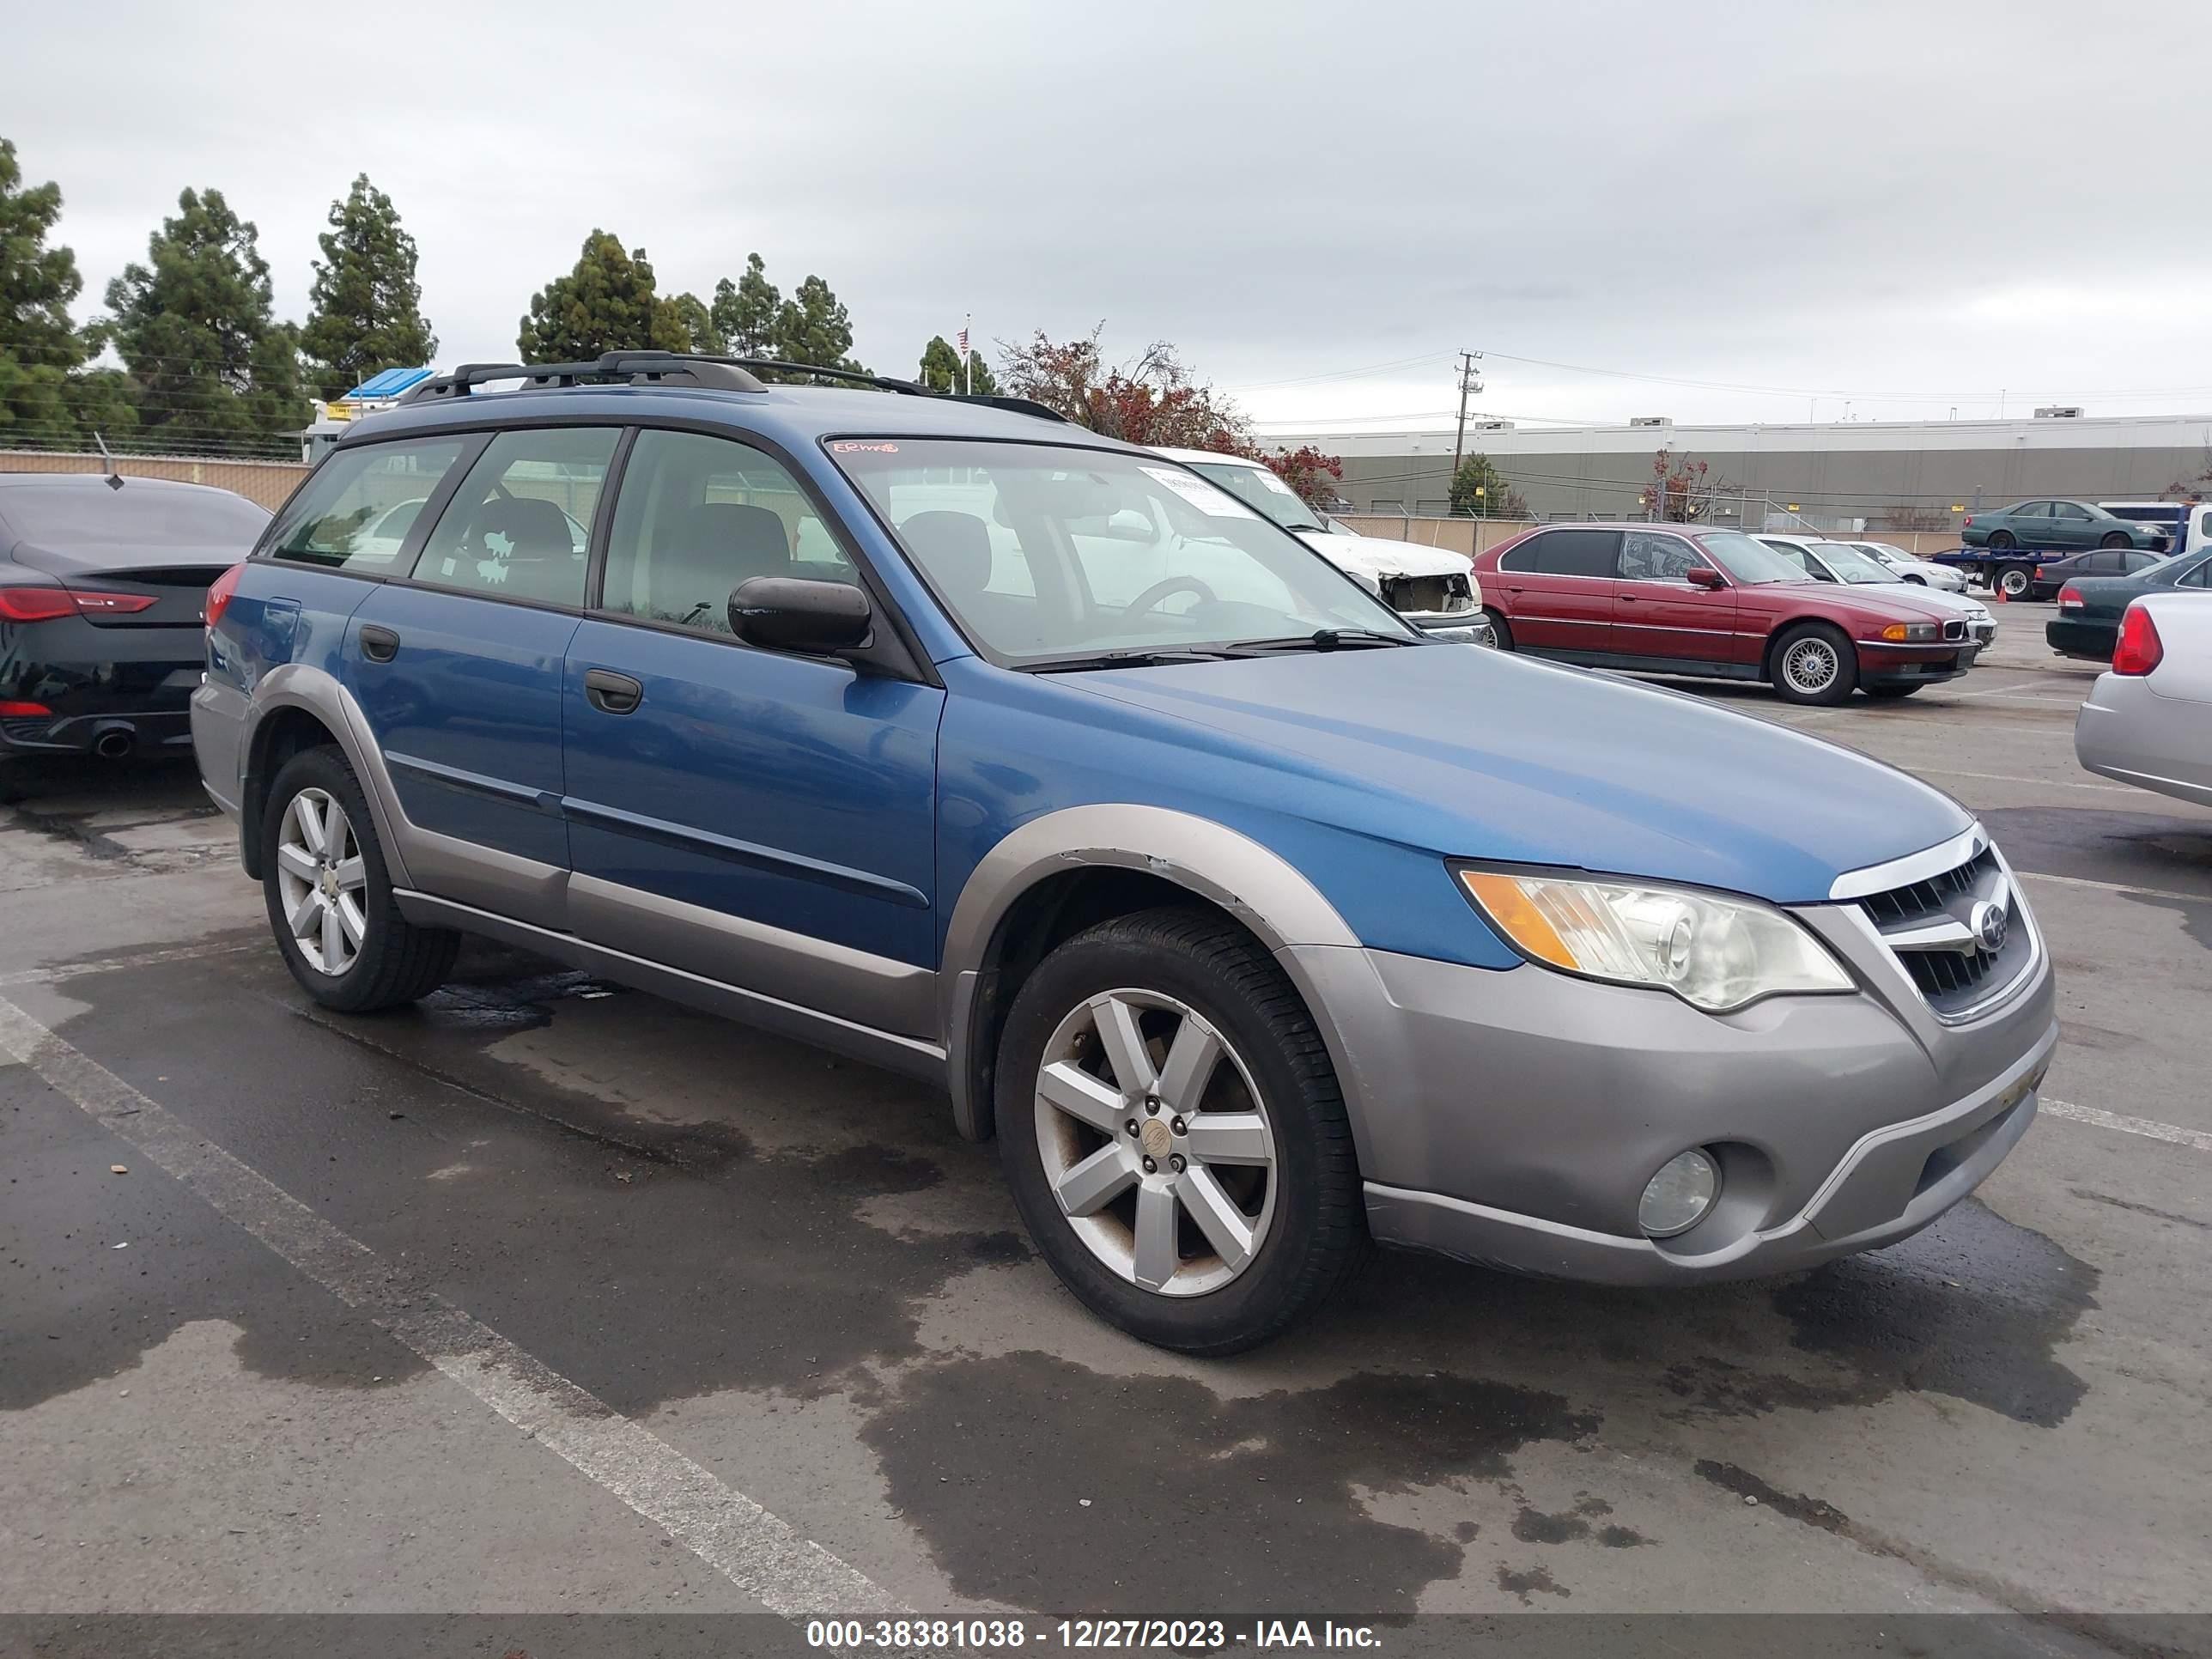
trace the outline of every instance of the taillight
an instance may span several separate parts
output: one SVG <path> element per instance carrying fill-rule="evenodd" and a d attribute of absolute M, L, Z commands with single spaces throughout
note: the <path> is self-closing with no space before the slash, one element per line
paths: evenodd
<path fill-rule="evenodd" d="M 33 702 L 15 701 L 0 701 L 0 718 L 37 718 L 51 716 L 52 711 L 46 705 Z"/>
<path fill-rule="evenodd" d="M 46 621 L 76 614 L 95 616 L 133 614 L 149 608 L 157 602 L 154 596 L 75 590 L 59 587 L 0 587 L 0 617 L 16 622 Z"/>
<path fill-rule="evenodd" d="M 1970 526 L 1973 525 L 1975 520 L 1972 514 L 1964 516 L 1963 522 L 1964 526 Z"/>
<path fill-rule="evenodd" d="M 246 565 L 240 562 L 225 571 L 207 588 L 204 603 L 203 621 L 210 630 L 216 626 L 234 594 Z"/>
<path fill-rule="evenodd" d="M 2069 584 L 2062 587 L 2057 600 L 2058 607 L 2063 610 L 2084 608 L 2085 602 L 2078 589 Z"/>
<path fill-rule="evenodd" d="M 2112 664 L 2112 672 L 2122 676 L 2139 677 L 2149 675 L 2162 661 L 2163 645 L 2149 612 L 2138 603 L 2131 605 L 2124 615 Z"/>

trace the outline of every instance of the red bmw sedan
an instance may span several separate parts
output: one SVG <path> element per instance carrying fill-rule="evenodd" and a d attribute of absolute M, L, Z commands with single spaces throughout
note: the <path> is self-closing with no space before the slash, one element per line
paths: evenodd
<path fill-rule="evenodd" d="M 1757 539 L 1740 531 L 1669 524 L 1544 525 L 1490 550 L 1474 561 L 1481 593 L 1500 648 L 1591 666 L 1770 683 L 1784 700 L 1802 704 L 1840 705 L 1857 690 L 1881 699 L 1900 698 L 1967 672 L 1980 649 L 1955 609 L 1941 609 L 1908 588 L 1820 583 Z"/>

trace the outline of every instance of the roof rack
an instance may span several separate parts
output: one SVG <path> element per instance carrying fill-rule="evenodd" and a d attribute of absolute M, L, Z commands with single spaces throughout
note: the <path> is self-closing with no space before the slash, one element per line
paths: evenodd
<path fill-rule="evenodd" d="M 449 374 L 433 378 L 410 389 L 398 401 L 403 404 L 469 396 L 477 385 L 503 380 L 521 380 L 532 386 L 574 386 L 583 380 L 625 380 L 635 384 L 681 384 L 743 392 L 764 392 L 767 386 L 734 361 L 658 350 L 611 350 L 590 362 L 550 364 L 478 363 L 463 365 Z"/>
<path fill-rule="evenodd" d="M 756 357 L 717 357 L 704 360 L 756 373 L 799 374 L 871 386 L 903 395 L 930 396 L 939 395 L 917 382 L 873 374 L 865 371 Z"/>

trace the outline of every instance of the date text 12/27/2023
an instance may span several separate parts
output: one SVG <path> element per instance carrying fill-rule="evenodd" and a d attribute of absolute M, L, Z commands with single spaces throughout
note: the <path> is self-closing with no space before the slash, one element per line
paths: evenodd
<path fill-rule="evenodd" d="M 1000 1651 L 1031 1647 L 1071 1650 L 1192 1650 L 1239 1646 L 1259 1650 L 1318 1648 L 1371 1650 L 1381 1645 L 1370 1626 L 1302 1620 L 1255 1620 L 1241 1626 L 1217 1619 L 1078 1619 L 1035 1624 L 1016 1619 L 900 1618 L 889 1620 L 817 1620 L 807 1621 L 805 1637 L 809 1647 L 854 1650 L 902 1650 L 916 1648 Z"/>

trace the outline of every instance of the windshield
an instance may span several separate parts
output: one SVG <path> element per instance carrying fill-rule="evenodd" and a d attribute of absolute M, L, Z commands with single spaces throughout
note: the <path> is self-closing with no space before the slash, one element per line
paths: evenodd
<path fill-rule="evenodd" d="M 1224 489 L 1283 527 L 1292 530 L 1322 530 L 1326 528 L 1305 504 L 1271 469 L 1228 464 L 1188 463 L 1194 471 Z"/>
<path fill-rule="evenodd" d="M 1421 637 L 1336 567 L 1233 496 L 1176 465 L 1136 454 L 1006 441 L 830 440 L 827 450 L 884 520 L 961 628 L 995 661 L 1022 667 L 1108 654 L 1200 651 L 1349 630 L 1411 641 Z"/>
<path fill-rule="evenodd" d="M 1832 543 L 1814 543 L 1814 550 L 1840 581 L 1851 585 L 1892 584 L 1898 580 L 1896 574 L 1879 562 L 1844 544 Z"/>
<path fill-rule="evenodd" d="M 1735 580 L 1749 585 L 1809 580 L 1808 573 L 1781 553 L 1743 532 L 1717 531 L 1699 533 L 1699 544 Z"/>

